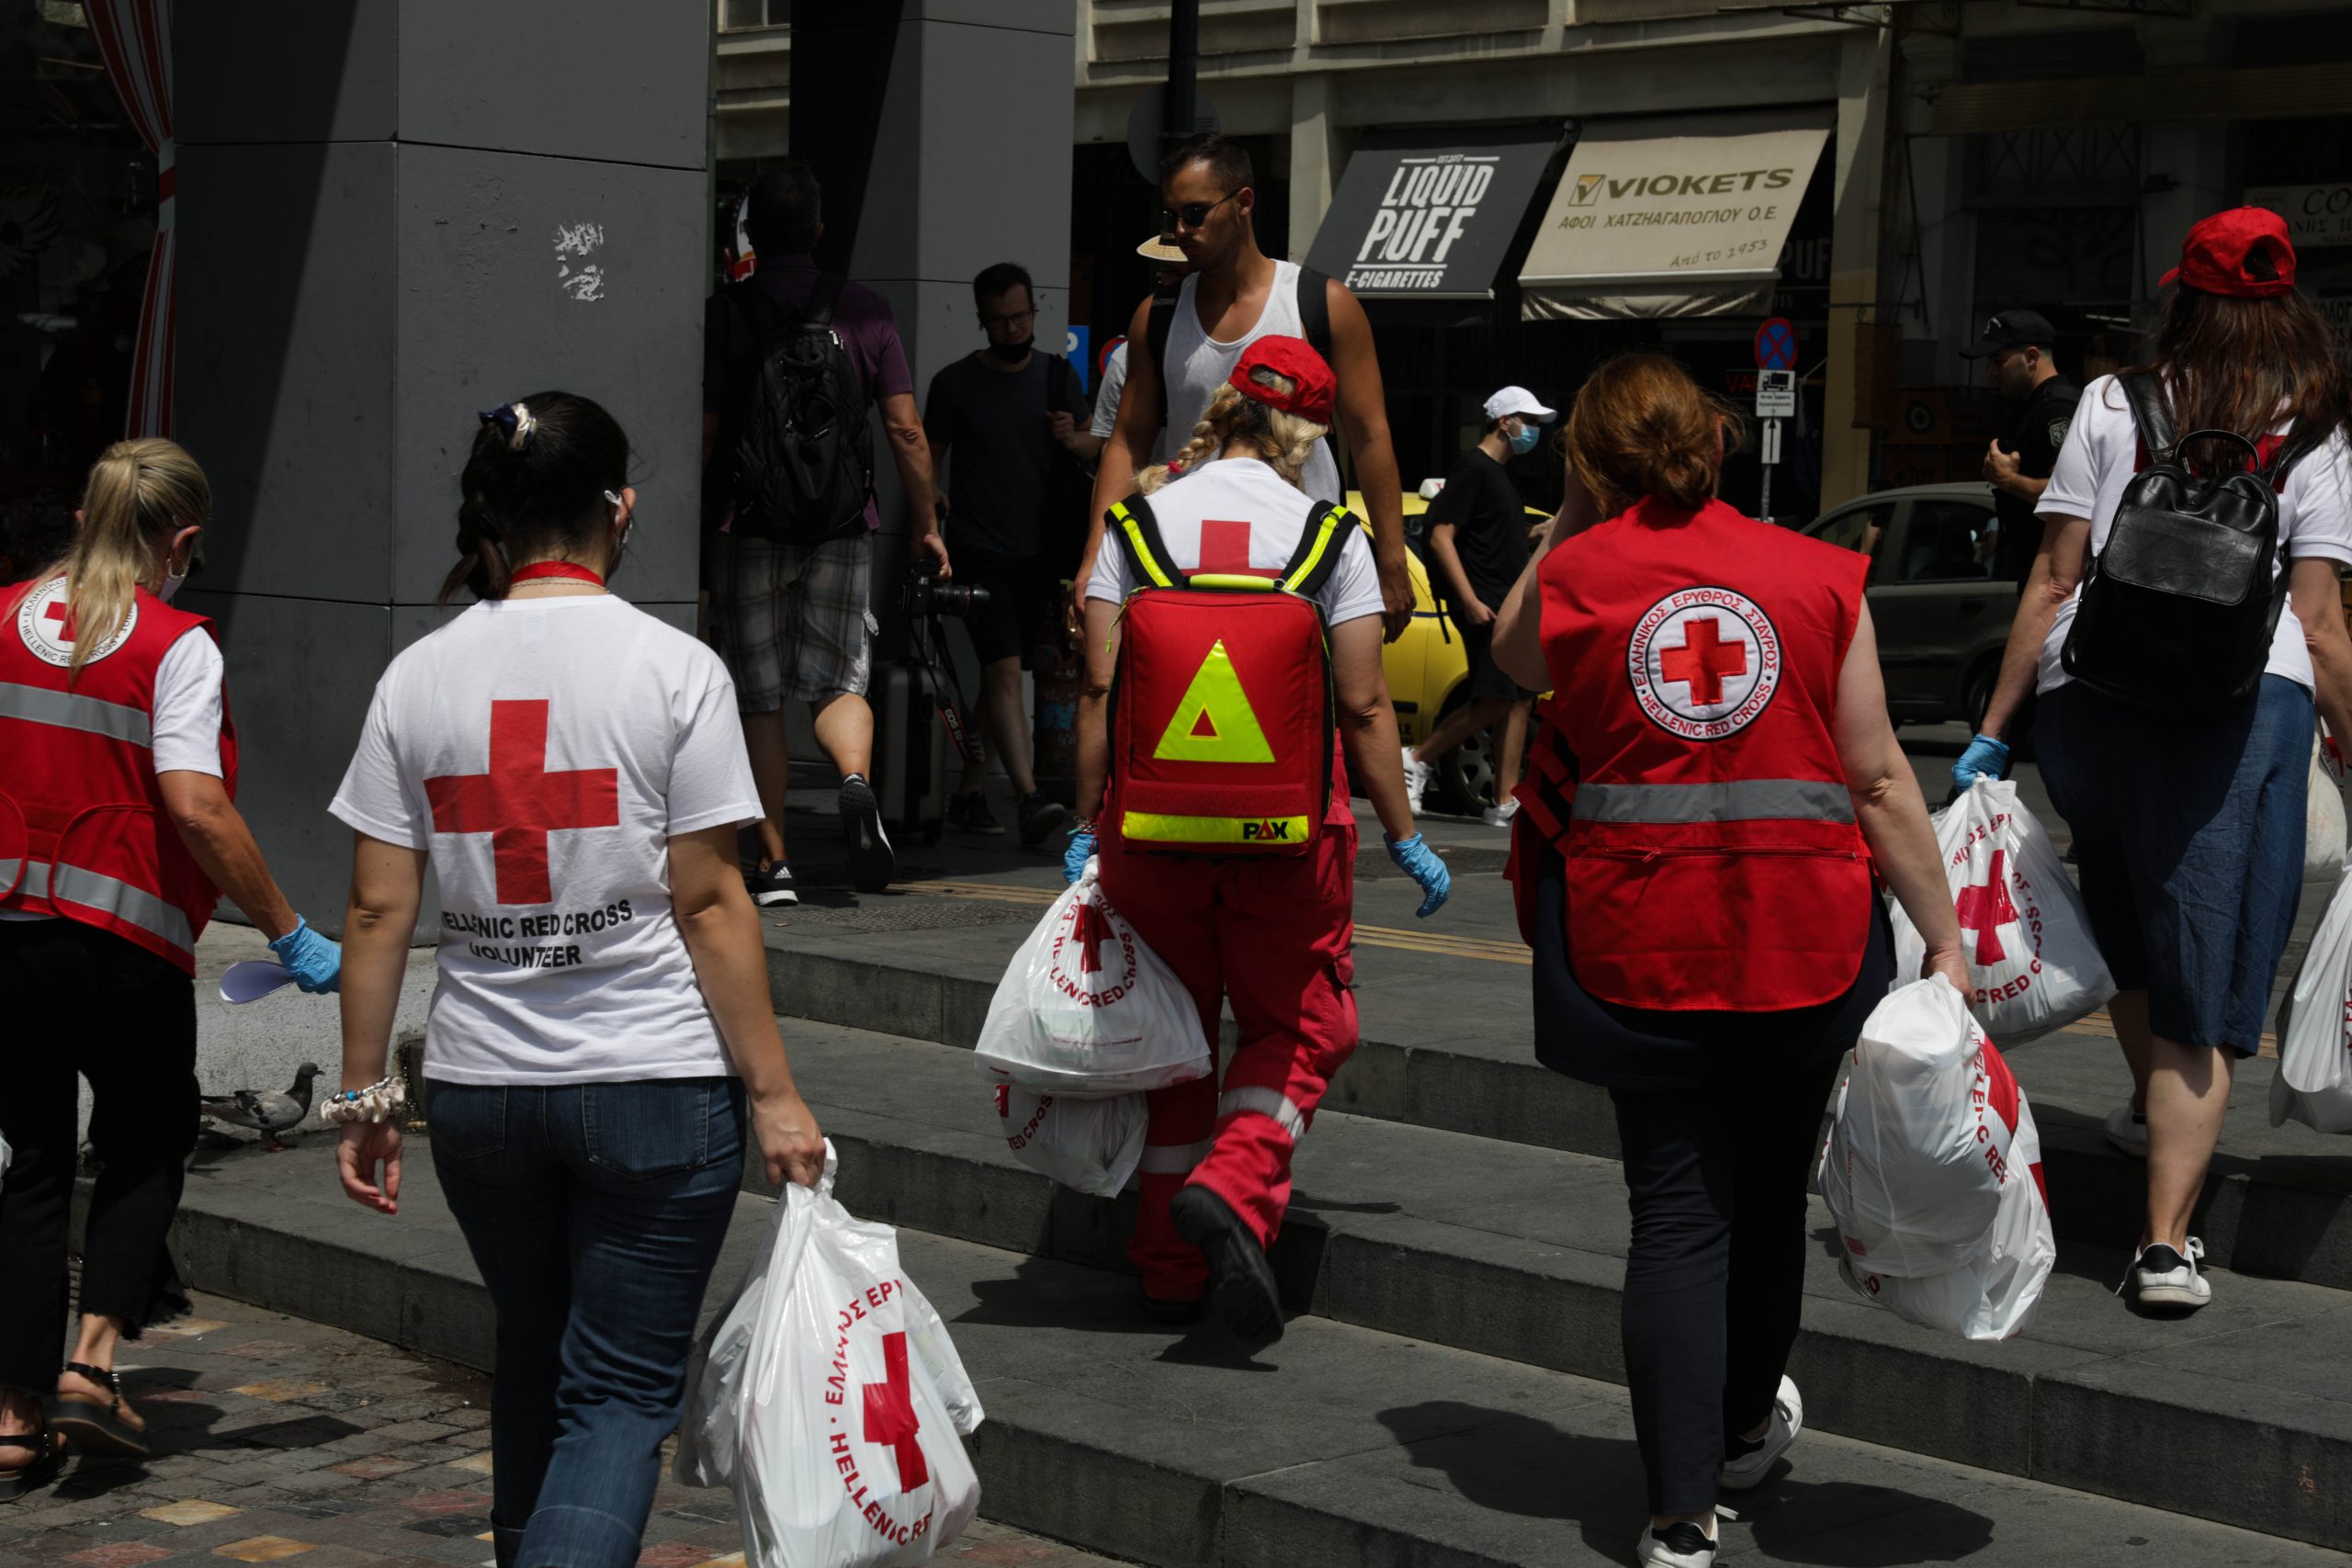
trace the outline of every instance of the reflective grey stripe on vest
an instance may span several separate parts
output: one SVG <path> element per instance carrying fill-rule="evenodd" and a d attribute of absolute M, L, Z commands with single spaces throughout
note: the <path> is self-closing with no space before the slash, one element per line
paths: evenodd
<path fill-rule="evenodd" d="M 0 716 L 74 729 L 152 748 L 152 729 L 149 716 L 139 708 L 72 694 L 0 682 Z"/>
<path fill-rule="evenodd" d="M 194 937 L 186 915 L 158 897 L 125 882 L 76 865 L 52 865 L 38 861 L 27 863 L 19 895 L 69 903 L 95 910 L 151 933 L 182 953 L 192 953 Z"/>
<path fill-rule="evenodd" d="M 8 896 L 22 890 L 17 886 L 18 874 L 24 864 L 20 860 L 0 860 L 0 896 Z"/>
<path fill-rule="evenodd" d="M 1826 782 L 1797 780 L 1742 780 L 1721 783 L 1684 784 L 1577 784 L 1570 809 L 1576 818 L 1596 822 L 1681 825 L 1766 819 L 1797 819 L 1850 823 L 1855 820 L 1850 796 L 1844 785 Z"/>

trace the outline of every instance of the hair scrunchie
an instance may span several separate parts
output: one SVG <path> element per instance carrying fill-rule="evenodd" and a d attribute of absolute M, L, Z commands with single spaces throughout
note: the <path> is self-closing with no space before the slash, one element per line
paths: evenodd
<path fill-rule="evenodd" d="M 535 434 L 537 422 L 525 402 L 517 401 L 491 411 L 480 411 L 478 416 L 483 424 L 498 428 L 503 435 L 510 450 L 519 453 L 527 451 Z"/>

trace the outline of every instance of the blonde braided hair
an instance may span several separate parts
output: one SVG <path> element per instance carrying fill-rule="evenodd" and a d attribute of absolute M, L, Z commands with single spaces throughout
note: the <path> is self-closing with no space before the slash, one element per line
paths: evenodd
<path fill-rule="evenodd" d="M 1228 383 L 1218 386 L 1184 446 L 1167 463 L 1148 468 L 1136 477 L 1138 492 L 1149 496 L 1170 480 L 1194 471 L 1235 443 L 1256 447 L 1258 455 L 1287 483 L 1298 488 L 1303 468 L 1329 427 L 1258 401 Z M 1286 397 L 1295 389 L 1295 382 L 1261 365 L 1251 370 L 1251 379 Z"/>

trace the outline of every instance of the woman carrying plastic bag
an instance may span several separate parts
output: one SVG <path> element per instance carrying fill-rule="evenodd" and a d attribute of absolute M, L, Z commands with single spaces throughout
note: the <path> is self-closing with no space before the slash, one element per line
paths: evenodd
<path fill-rule="evenodd" d="M 732 1483 L 751 1568 L 892 1568 L 926 1562 L 976 1516 L 980 1485 L 959 1438 L 976 1431 L 985 1415 L 935 1310 L 901 1270 L 892 1227 L 855 1221 L 831 1193 L 838 1162 L 828 1142 L 823 1178 L 815 1189 L 787 1186 L 778 1203 L 766 1245 L 729 1309 L 707 1333 L 682 1424 L 673 1473 L 690 1486 Z"/>
<path fill-rule="evenodd" d="M 2292 1119 L 2326 1134 L 2352 1133 L 2352 867 L 2347 867 L 2311 942 L 2278 1024 L 2279 1058 L 2269 1095 L 2270 1122 L 2275 1128 Z"/>
<path fill-rule="evenodd" d="M 1981 776 L 1934 820 L 1973 985 L 1973 1011 L 1988 1033 L 2013 1045 L 2064 1028 L 2104 1006 L 2117 989 L 2090 930 L 2087 914 L 2045 829 L 2018 798 L 2017 784 Z M 1917 974 L 1925 948 L 1916 928 L 1897 907 L 1893 912 L 1898 974 Z"/>

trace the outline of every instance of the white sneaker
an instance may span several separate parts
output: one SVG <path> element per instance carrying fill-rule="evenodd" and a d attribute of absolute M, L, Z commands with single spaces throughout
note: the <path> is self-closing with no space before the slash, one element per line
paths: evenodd
<path fill-rule="evenodd" d="M 1485 824 L 1493 827 L 1509 827 L 1519 810 L 1519 803 L 1516 796 L 1507 798 L 1499 804 L 1487 808 L 1482 812 L 1482 819 Z"/>
<path fill-rule="evenodd" d="M 1758 1485 L 1804 1429 L 1804 1409 L 1801 1393 L 1792 1379 L 1784 1375 L 1780 1383 L 1773 1407 L 1770 1427 L 1758 1449 L 1724 1461 L 1719 1476 L 1720 1488 L 1744 1492 Z"/>
<path fill-rule="evenodd" d="M 2199 1269 L 2205 1251 L 2200 1239 L 2193 1236 L 2187 1239 L 2186 1256 L 2165 1244 L 2153 1244 L 2140 1249 L 2117 1293 L 2130 1293 L 2142 1305 L 2193 1310 L 2210 1303 L 2212 1286 Z"/>
<path fill-rule="evenodd" d="M 1417 759 L 1413 748 L 1408 745 L 1402 749 L 1403 765 L 1410 811 L 1417 817 L 1422 812 L 1425 793 L 1434 777 L 1435 769 L 1432 764 Z"/>
<path fill-rule="evenodd" d="M 2148 1154 L 2148 1138 L 2145 1114 L 2133 1111 L 2128 1101 L 2111 1111 L 2104 1122 L 2104 1136 L 2113 1147 L 2132 1157 L 2145 1159 Z"/>
<path fill-rule="evenodd" d="M 1713 1568 L 1717 1544 L 1697 1525 L 1685 1521 L 1673 1524 L 1661 1533 L 1654 1526 L 1645 1528 L 1636 1546 L 1636 1562 L 1645 1568 Z"/>

